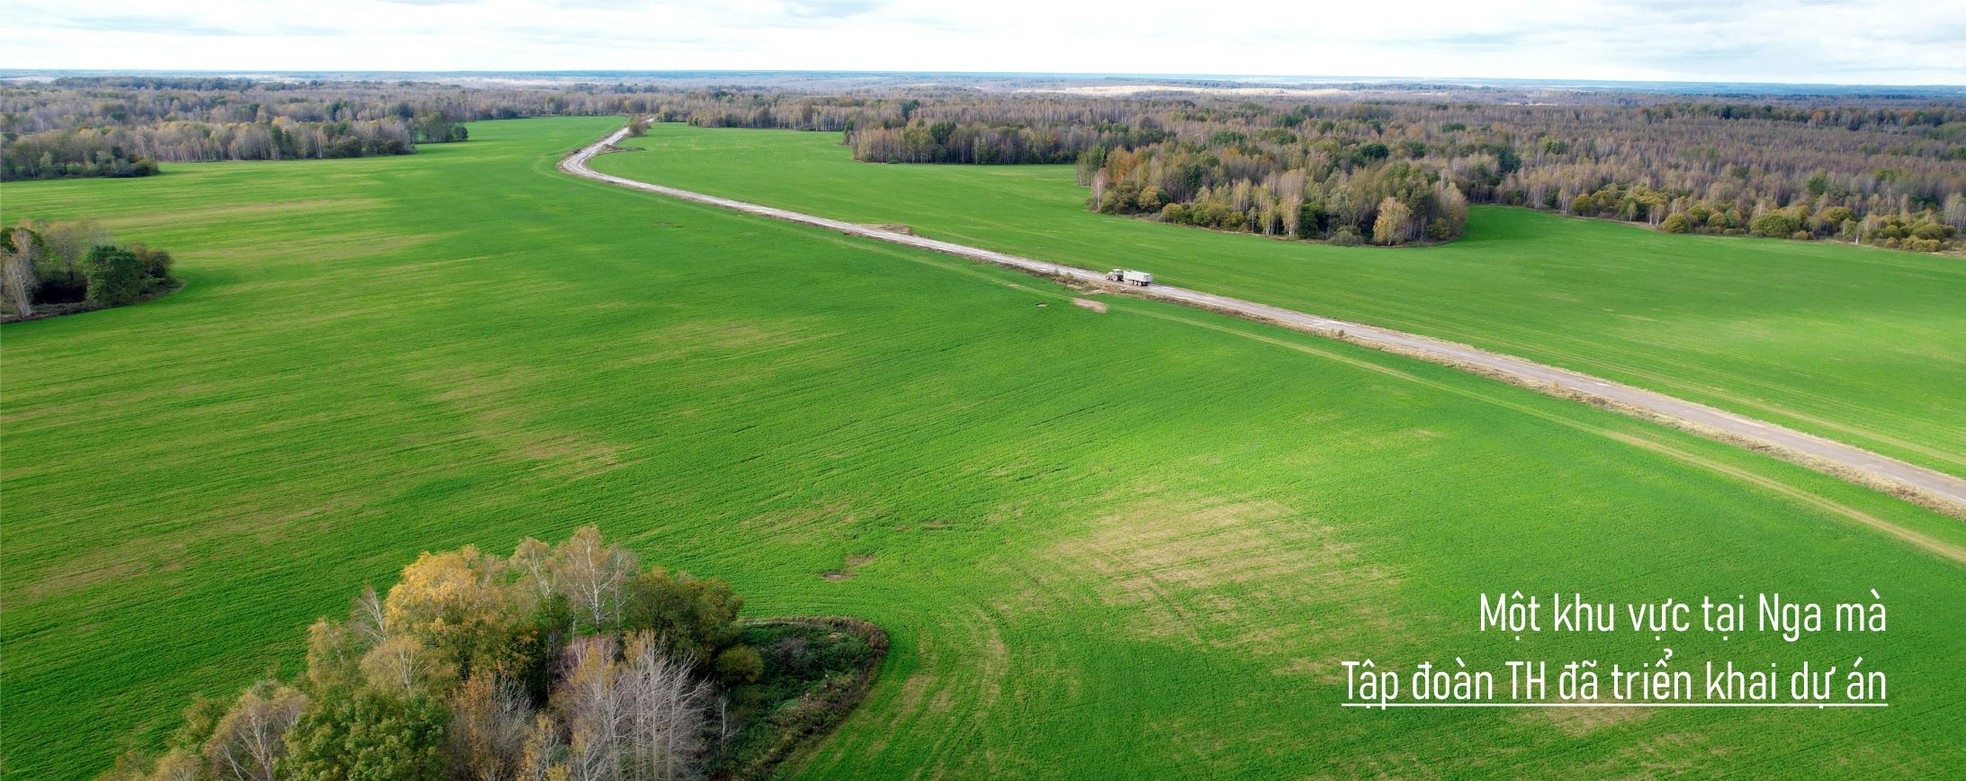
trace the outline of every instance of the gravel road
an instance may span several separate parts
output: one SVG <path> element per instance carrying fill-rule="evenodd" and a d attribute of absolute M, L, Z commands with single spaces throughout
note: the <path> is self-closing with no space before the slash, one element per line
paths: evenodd
<path fill-rule="evenodd" d="M 1718 438 L 1776 449 L 1793 460 L 1846 479 L 1895 487 L 1957 516 L 1966 517 L 1966 480 L 1835 441 L 1670 396 L 1474 347 L 1194 290 L 1156 284 L 1145 288 L 1125 287 L 1130 293 L 1239 315 L 1321 335 L 1341 332 L 1348 341 L 1499 375 L 1524 384 L 1602 400 L 1722 435 Z M 565 158 L 559 167 L 575 176 L 733 210 L 1000 265 L 1089 284 L 1115 287 L 1100 272 L 983 249 L 603 174 L 588 167 L 590 159 L 627 135 L 625 128 Z"/>

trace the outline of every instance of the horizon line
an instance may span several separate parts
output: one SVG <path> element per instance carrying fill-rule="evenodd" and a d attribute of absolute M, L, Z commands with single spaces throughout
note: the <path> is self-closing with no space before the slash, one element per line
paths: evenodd
<path fill-rule="evenodd" d="M 1858 82 L 1664 79 L 1606 79 L 1579 77 L 1433 76 L 1384 76 L 1296 74 L 1165 73 L 1126 72 L 914 70 L 810 69 L 767 68 L 763 69 L 693 68 L 641 69 L 598 68 L 580 69 L 471 69 L 261 68 L 81 68 L 0 66 L 0 74 L 167 74 L 306 75 L 331 74 L 428 75 L 740 75 L 957 76 L 980 77 L 1060 77 L 1086 79 L 1132 79 L 1152 81 L 1224 81 L 1242 84 L 1280 87 L 1301 84 L 1453 85 L 1482 86 L 1497 84 L 1554 85 L 1666 85 L 1804 88 L 1966 90 L 1966 85 L 1934 82 L 1897 84 Z"/>

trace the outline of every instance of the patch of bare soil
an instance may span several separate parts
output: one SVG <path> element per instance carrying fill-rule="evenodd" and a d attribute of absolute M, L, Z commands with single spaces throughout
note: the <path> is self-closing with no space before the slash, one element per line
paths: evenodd
<path fill-rule="evenodd" d="M 830 581 L 843 581 L 856 575 L 859 568 L 872 561 L 875 557 L 871 554 L 849 554 L 844 559 L 844 564 L 842 569 L 819 573 L 820 578 Z"/>

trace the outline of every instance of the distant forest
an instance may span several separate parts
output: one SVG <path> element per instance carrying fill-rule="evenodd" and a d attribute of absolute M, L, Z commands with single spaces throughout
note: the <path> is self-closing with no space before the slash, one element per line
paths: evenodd
<path fill-rule="evenodd" d="M 1462 235 L 1469 203 L 1494 203 L 1645 224 L 1666 232 L 1832 239 L 1919 251 L 1966 249 L 1966 104 L 1939 98 L 1774 96 L 1713 98 L 1453 89 L 1254 96 L 1171 91 L 1107 97 L 996 88 L 886 87 L 815 94 L 788 87 L 752 90 L 639 83 L 464 86 L 422 82 L 278 81 L 208 78 L 117 77 L 60 79 L 0 87 L 0 133 L 5 137 L 4 179 L 144 175 L 161 162 L 342 157 L 415 152 L 416 144 L 464 140 L 463 121 L 557 115 L 626 115 L 712 127 L 780 128 L 839 133 L 857 160 L 888 163 L 1073 164 L 1093 210 L 1216 229 L 1347 244 L 1446 241 Z"/>
<path fill-rule="evenodd" d="M 1920 251 L 1961 248 L 1966 224 L 1966 106 L 1881 101 L 1885 106 L 1789 98 L 1778 103 L 1668 100 L 1529 105 L 1515 102 L 1384 100 L 1365 102 L 1271 98 L 1253 100 L 1192 97 L 1086 98 L 1023 94 L 959 94 L 881 99 L 722 94 L 692 96 L 656 114 L 654 118 L 717 127 L 772 127 L 841 132 L 857 160 L 900 163 L 1073 163 L 1090 194 L 1088 208 L 1226 230 L 1346 243 L 1448 240 L 1461 235 L 1468 202 L 1504 204 L 1647 224 L 1667 232 L 1835 239 Z"/>
<path fill-rule="evenodd" d="M 369 88 L 347 85 L 263 83 L 230 79 L 61 79 L 45 85 L 17 85 L 0 89 L 0 131 L 6 141 L 0 176 L 6 180 L 87 177 L 128 177 L 155 174 L 159 162 L 341 158 L 414 153 L 417 144 L 466 140 L 465 116 L 449 113 L 443 101 L 389 99 Z"/>

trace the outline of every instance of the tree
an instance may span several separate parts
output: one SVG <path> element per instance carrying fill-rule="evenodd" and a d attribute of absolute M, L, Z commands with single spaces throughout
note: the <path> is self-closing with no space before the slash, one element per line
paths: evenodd
<path fill-rule="evenodd" d="M 509 585 L 505 558 L 481 554 L 473 545 L 459 550 L 434 554 L 426 552 L 404 570 L 401 581 L 390 590 L 383 608 L 388 633 L 399 636 L 376 647 L 379 652 L 386 646 L 397 652 L 411 651 L 406 641 L 415 640 L 415 654 L 430 667 L 422 673 L 437 681 L 462 681 L 483 670 L 515 672 L 530 663 L 519 655 L 529 611 L 524 590 Z"/>
<path fill-rule="evenodd" d="M 447 113 L 440 111 L 433 111 L 414 116 L 410 127 L 412 142 L 417 143 L 436 143 L 459 142 L 469 139 L 466 128 Z"/>
<path fill-rule="evenodd" d="M 724 581 L 714 579 L 700 580 L 683 573 L 673 575 L 660 568 L 654 568 L 634 578 L 629 590 L 620 627 L 627 632 L 648 632 L 661 639 L 667 651 L 697 663 L 708 664 L 719 649 L 735 638 L 735 622 L 744 602 Z"/>
<path fill-rule="evenodd" d="M 1442 241 L 1458 238 L 1463 235 L 1468 217 L 1468 206 L 1466 197 L 1457 186 L 1443 180 L 1434 185 L 1434 201 L 1437 213 L 1430 222 L 1428 228 L 1429 238 Z"/>
<path fill-rule="evenodd" d="M 163 280 L 170 278 L 174 260 L 167 251 L 153 248 L 141 243 L 132 243 L 125 248 L 132 253 L 143 266 L 146 276 L 152 279 Z"/>
<path fill-rule="evenodd" d="M 635 556 L 619 546 L 603 544 L 597 527 L 590 525 L 581 528 L 555 549 L 552 564 L 556 586 L 580 615 L 588 620 L 590 628 L 598 630 L 619 625 L 623 591 L 638 568 Z"/>
<path fill-rule="evenodd" d="M 478 675 L 467 681 L 452 695 L 451 716 L 447 737 L 449 765 L 455 775 L 479 781 L 504 781 L 518 777 L 525 762 L 526 748 L 536 716 L 517 687 L 489 673 Z"/>
<path fill-rule="evenodd" d="M 639 781 L 671 781 L 688 777 L 707 748 L 708 714 L 716 696 L 712 685 L 693 676 L 690 667 L 665 653 L 650 632 L 631 634 L 624 650 L 625 666 L 616 679 L 626 717 L 624 733 L 627 778 Z"/>
<path fill-rule="evenodd" d="M 579 637 L 566 649 L 565 679 L 555 693 L 553 706 L 567 726 L 568 734 L 567 764 L 571 780 L 586 781 L 617 778 L 621 765 L 622 734 L 626 727 L 627 714 L 616 679 L 620 671 L 613 660 L 619 649 L 612 637 Z"/>
<path fill-rule="evenodd" d="M 1412 215 L 1412 209 L 1392 196 L 1388 196 L 1379 204 L 1378 213 L 1373 225 L 1373 239 L 1375 243 L 1390 245 L 1402 243 L 1407 237 L 1407 225 Z"/>
<path fill-rule="evenodd" d="M 366 691 L 350 697 L 333 698 L 314 703 L 293 723 L 285 738 L 287 754 L 279 766 L 284 777 L 298 781 L 343 781 L 349 779 L 387 779 L 403 781 L 435 781 L 443 777 L 447 713 L 439 702 L 426 696 L 399 697 L 379 691 Z"/>
<path fill-rule="evenodd" d="M 372 585 L 364 584 L 363 592 L 354 600 L 351 609 L 349 627 L 360 636 L 364 644 L 371 647 L 379 643 L 385 638 L 387 614 L 383 601 Z"/>
<path fill-rule="evenodd" d="M 430 779 L 594 781 L 656 781 L 695 777 L 714 734 L 723 735 L 725 705 L 708 673 L 736 687 L 759 680 L 763 658 L 750 647 L 733 645 L 742 600 L 724 582 L 654 569 L 636 576 L 632 557 L 587 526 L 557 548 L 527 539 L 510 558 L 483 555 L 474 548 L 420 555 L 384 599 L 366 586 L 343 621 L 322 618 L 310 628 L 303 692 L 268 680 L 248 691 L 229 710 L 207 700 L 195 701 L 161 761 L 146 764 L 140 756 L 119 763 L 113 780 L 163 778 L 185 768 L 229 781 L 297 779 Z M 574 623 L 565 592 L 608 594 L 592 583 L 626 580 L 600 609 L 603 633 L 578 636 L 536 630 Z M 582 622 L 596 616 L 592 600 L 582 606 Z"/>
<path fill-rule="evenodd" d="M 664 781 L 689 777 L 708 746 L 709 716 L 717 695 L 709 683 L 695 677 L 690 665 L 669 655 L 651 632 L 634 632 L 620 646 L 610 637 L 581 637 L 568 650 L 568 674 L 553 703 L 569 728 L 568 768 L 572 779 L 629 779 L 635 781 Z"/>
<path fill-rule="evenodd" d="M 1690 222 L 1684 213 L 1676 212 L 1667 216 L 1659 226 L 1660 230 L 1666 233 L 1677 234 L 1689 233 L 1691 227 Z"/>
<path fill-rule="evenodd" d="M 0 233 L 0 294 L 10 313 L 22 317 L 31 317 L 33 313 L 33 296 L 39 284 L 35 269 L 41 246 L 41 238 L 26 226 Z"/>
<path fill-rule="evenodd" d="M 553 565 L 553 546 L 528 536 L 516 548 L 508 565 L 536 588 L 538 598 L 544 600 L 553 595 L 556 589 Z"/>
<path fill-rule="evenodd" d="M 122 306 L 136 301 L 146 290 L 144 265 L 133 252 L 112 246 L 100 245 L 90 250 L 84 262 L 83 269 L 89 301 L 104 307 Z"/>
<path fill-rule="evenodd" d="M 1800 229 L 1799 221 L 1784 211 L 1771 209 L 1753 218 L 1749 224 L 1750 230 L 1757 235 L 1778 238 L 1787 238 Z"/>
<path fill-rule="evenodd" d="M 345 623 L 322 618 L 310 626 L 307 659 L 308 692 L 318 697 L 329 693 L 351 691 L 361 686 L 364 682 L 361 661 L 369 648 L 362 643 L 363 639 Z"/>
<path fill-rule="evenodd" d="M 525 740 L 517 778 L 523 781 L 565 781 L 568 777 L 566 762 L 567 749 L 558 725 L 548 714 L 537 714 Z"/>
<path fill-rule="evenodd" d="M 421 692 L 441 691 L 456 680 L 456 665 L 451 657 L 427 647 L 414 636 L 392 635 L 367 652 L 359 663 L 368 688 L 387 691 L 400 696 L 413 696 Z"/>
<path fill-rule="evenodd" d="M 261 681 L 246 691 L 237 702 L 216 724 L 204 747 L 204 754 L 212 774 L 223 781 L 272 781 L 277 777 L 276 766 L 287 753 L 283 738 L 309 703 L 298 691 L 273 681 Z"/>
<path fill-rule="evenodd" d="M 207 745 L 230 709 L 225 702 L 198 694 L 183 712 L 184 722 L 165 743 L 170 749 L 198 753 Z"/>
<path fill-rule="evenodd" d="M 94 247 L 110 244 L 109 234 L 91 219 L 50 223 L 39 231 L 47 250 L 46 257 L 58 265 L 59 272 L 67 284 L 76 285 L 82 283 L 82 273 L 80 265 Z"/>
<path fill-rule="evenodd" d="M 1301 206 L 1297 232 L 1297 237 L 1306 239 L 1323 234 L 1329 228 L 1329 216 L 1322 201 L 1307 201 Z"/>

